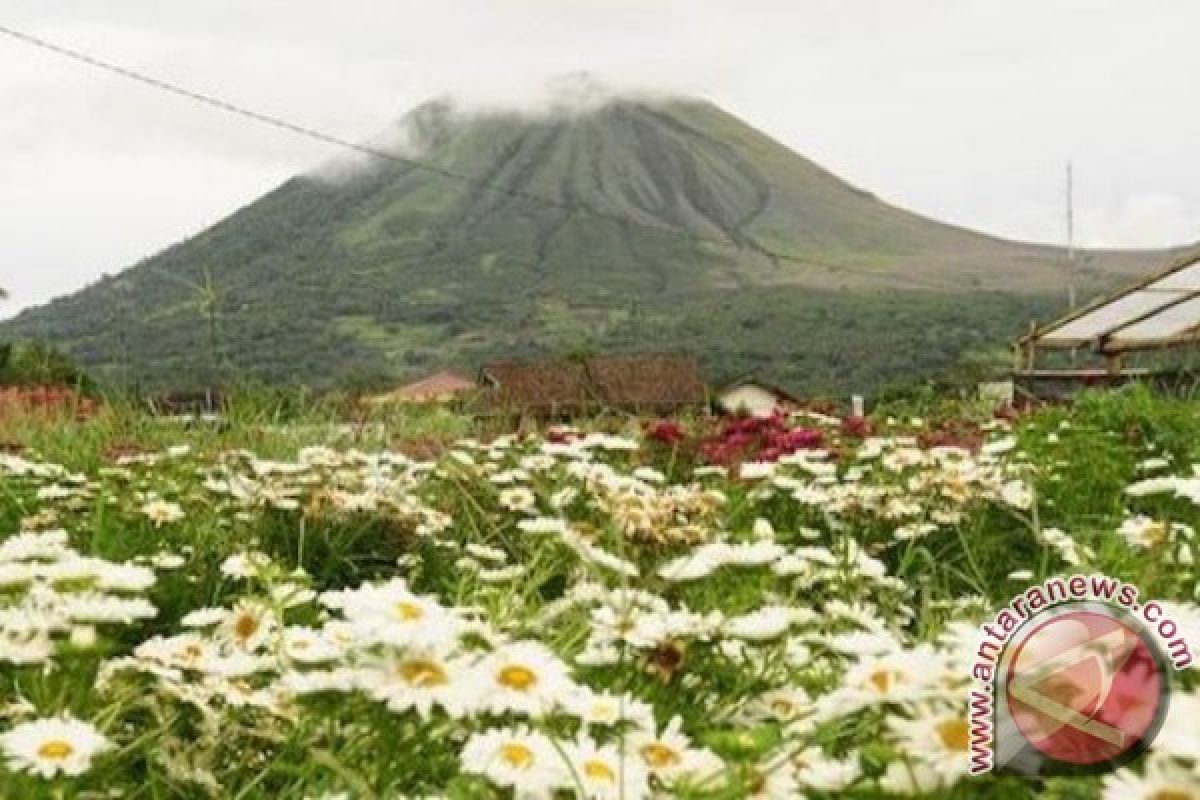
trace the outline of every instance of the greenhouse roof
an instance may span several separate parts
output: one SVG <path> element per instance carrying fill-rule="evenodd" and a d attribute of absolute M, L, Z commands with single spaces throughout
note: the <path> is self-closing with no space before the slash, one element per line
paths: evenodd
<path fill-rule="evenodd" d="M 1039 348 L 1074 348 L 1092 346 L 1104 353 L 1151 349 L 1200 342 L 1200 253 L 1194 252 L 1182 261 L 1127 288 L 1033 331 L 1021 341 Z"/>

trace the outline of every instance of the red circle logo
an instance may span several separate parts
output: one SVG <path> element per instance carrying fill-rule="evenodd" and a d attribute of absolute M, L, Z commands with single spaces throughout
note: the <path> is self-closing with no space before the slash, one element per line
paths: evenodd
<path fill-rule="evenodd" d="M 1156 733 L 1166 710 L 1167 677 L 1157 650 L 1136 625 L 1124 620 L 1112 609 L 1091 606 L 1059 608 L 1034 625 L 1013 649 L 1006 676 L 1005 694 L 1011 718 L 1026 741 L 1047 758 L 1066 765 L 1096 766 L 1111 762 L 1145 747 Z"/>

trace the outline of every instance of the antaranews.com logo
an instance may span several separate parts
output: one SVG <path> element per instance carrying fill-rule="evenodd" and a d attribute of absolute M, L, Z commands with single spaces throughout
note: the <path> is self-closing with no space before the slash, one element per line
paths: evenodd
<path fill-rule="evenodd" d="M 1192 654 L 1177 625 L 1158 602 L 1140 603 L 1138 588 L 1102 574 L 1052 578 L 1023 592 L 981 629 L 980 643 L 972 669 L 973 685 L 969 694 L 970 774 L 977 775 L 994 770 L 1009 770 L 1031 775 L 1108 770 L 1128 760 L 1149 747 L 1167 712 L 1171 671 L 1189 668 Z"/>

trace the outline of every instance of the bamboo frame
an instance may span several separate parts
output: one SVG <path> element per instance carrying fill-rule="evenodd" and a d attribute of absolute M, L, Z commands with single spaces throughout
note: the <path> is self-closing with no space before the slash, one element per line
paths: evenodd
<path fill-rule="evenodd" d="M 1200 251 L 1193 249 L 1184 257 L 1175 259 L 1170 265 L 1111 295 L 1103 297 L 1050 322 L 1036 327 L 1018 340 L 1020 346 L 1036 341 L 1036 347 L 1050 349 L 1075 349 L 1110 338 L 1116 332 L 1157 315 L 1169 309 L 1200 296 L 1200 288 L 1191 290 L 1170 289 L 1170 291 L 1183 291 L 1183 295 L 1147 312 L 1142 313 L 1131 319 L 1125 319 L 1092 337 L 1045 341 L 1045 337 L 1074 321 L 1139 291 L 1169 291 L 1164 289 L 1146 289 L 1151 285 L 1200 263 Z M 1157 344 L 1164 339 L 1156 339 Z"/>
<path fill-rule="evenodd" d="M 1019 371 L 1033 369 L 1037 350 L 1042 349 L 1063 350 L 1094 346 L 1097 353 L 1112 356 L 1125 352 L 1183 346 L 1200 342 L 1200 320 L 1181 334 L 1144 340 L 1120 340 L 1119 331 L 1155 317 L 1171 309 L 1200 297 L 1200 288 L 1190 290 L 1156 289 L 1147 288 L 1187 268 L 1200 265 L 1200 251 L 1192 250 L 1187 256 L 1176 259 L 1167 267 L 1154 273 L 1114 294 L 1099 299 L 1082 308 L 1062 316 L 1044 325 L 1031 324 L 1031 331 L 1016 341 L 1016 366 Z M 1047 336 L 1071 323 L 1140 291 L 1147 292 L 1182 292 L 1181 296 L 1153 309 L 1122 320 L 1090 337 L 1047 340 Z"/>

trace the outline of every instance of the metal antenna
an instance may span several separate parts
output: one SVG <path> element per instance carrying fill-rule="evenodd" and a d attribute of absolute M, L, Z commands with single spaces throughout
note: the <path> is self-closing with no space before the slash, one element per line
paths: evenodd
<path fill-rule="evenodd" d="M 1073 164 L 1068 160 L 1066 171 L 1066 220 L 1068 271 L 1068 305 L 1070 310 L 1074 310 L 1076 306 L 1076 261 L 1074 227 L 1073 178 Z"/>

